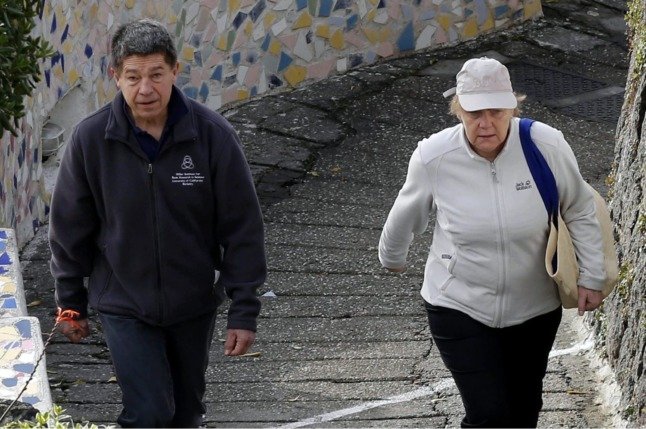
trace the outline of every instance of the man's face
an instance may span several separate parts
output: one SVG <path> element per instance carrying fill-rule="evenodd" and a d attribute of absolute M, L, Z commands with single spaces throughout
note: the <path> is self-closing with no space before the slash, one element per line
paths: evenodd
<path fill-rule="evenodd" d="M 178 70 L 178 64 L 171 66 L 166 62 L 163 54 L 153 54 L 144 56 L 134 55 L 125 58 L 120 69 L 115 71 L 115 80 L 125 99 L 137 124 L 156 122 L 165 122 L 167 114 L 167 108 L 171 95 L 173 85 L 176 81 Z"/>
<path fill-rule="evenodd" d="M 469 142 L 476 153 L 492 162 L 504 146 L 510 126 L 510 122 L 513 115 L 513 109 L 486 109 L 475 111 L 462 113 L 461 117 Z"/>

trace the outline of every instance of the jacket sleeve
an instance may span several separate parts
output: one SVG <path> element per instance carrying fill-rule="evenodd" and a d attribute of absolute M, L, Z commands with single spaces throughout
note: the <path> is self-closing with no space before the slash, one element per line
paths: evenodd
<path fill-rule="evenodd" d="M 261 305 L 256 295 L 257 288 L 264 283 L 267 271 L 264 242 L 264 226 L 261 211 L 250 170 L 242 150 L 237 134 L 231 129 L 217 154 L 216 171 L 213 177 L 216 207 L 216 238 L 221 247 L 222 255 L 219 281 L 224 286 L 227 296 L 232 300 L 228 313 L 228 329 L 237 329 L 256 330 L 256 321 Z"/>
<path fill-rule="evenodd" d="M 78 311 L 83 319 L 87 316 L 87 291 L 82 280 L 91 274 L 96 248 L 95 239 L 98 228 L 98 218 L 93 197 L 88 183 L 82 154 L 77 144 L 77 135 L 76 131 L 65 150 L 58 174 L 52 198 L 50 213 L 49 238 L 51 253 L 50 269 L 55 282 L 55 297 L 58 307 Z"/>
<path fill-rule="evenodd" d="M 414 234 L 421 234 L 427 228 L 432 204 L 432 197 L 428 171 L 422 161 L 419 147 L 413 153 L 410 159 L 406 181 L 399 193 L 389 214 L 381 234 L 379 245 L 379 258 L 382 265 L 387 268 L 401 268 L 405 266 L 408 252 Z"/>
<path fill-rule="evenodd" d="M 572 239 L 579 264 L 579 285 L 594 290 L 602 290 L 606 279 L 601 230 L 596 217 L 596 210 L 593 196 L 580 173 L 574 153 L 562 134 L 559 131 L 558 154 L 553 161 L 556 165 L 557 174 L 555 174 L 559 195 L 560 210 L 564 221 L 567 225 Z"/>

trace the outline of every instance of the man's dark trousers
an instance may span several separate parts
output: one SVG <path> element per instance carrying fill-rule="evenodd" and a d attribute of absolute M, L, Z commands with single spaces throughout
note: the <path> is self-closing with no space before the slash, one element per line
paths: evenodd
<path fill-rule="evenodd" d="M 117 379 L 122 391 L 122 399 L 123 411 L 116 422 L 123 427 L 197 427 L 201 425 L 203 416 L 206 410 L 203 401 L 205 390 L 205 374 L 208 364 L 209 351 L 212 339 L 216 313 L 214 311 L 168 327 L 152 326 L 132 317 L 103 313 L 98 313 L 112 358 Z"/>

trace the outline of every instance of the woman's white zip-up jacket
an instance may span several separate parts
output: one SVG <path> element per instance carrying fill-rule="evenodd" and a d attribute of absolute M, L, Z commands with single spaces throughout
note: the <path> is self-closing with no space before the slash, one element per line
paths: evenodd
<path fill-rule="evenodd" d="M 475 153 L 468 143 L 462 124 L 444 130 L 421 141 L 411 157 L 406 180 L 390 212 L 382 232 L 379 245 L 379 259 L 385 268 L 405 267 L 408 250 L 414 234 L 421 234 L 427 227 L 431 211 L 436 210 L 436 220 L 421 293 L 424 299 L 431 304 L 456 309 L 491 327 L 512 326 L 553 310 L 560 305 L 557 288 L 546 272 L 544 259 L 549 229 L 547 212 L 523 154 L 519 133 L 519 118 L 512 118 L 507 142 L 495 160 L 491 162 Z M 579 284 L 589 289 L 602 290 L 605 277 L 600 227 L 596 219 L 594 201 L 580 173 L 573 153 L 562 132 L 536 121 L 531 128 L 531 136 L 555 175 L 559 196 L 561 214 L 572 236 L 580 266 Z"/>

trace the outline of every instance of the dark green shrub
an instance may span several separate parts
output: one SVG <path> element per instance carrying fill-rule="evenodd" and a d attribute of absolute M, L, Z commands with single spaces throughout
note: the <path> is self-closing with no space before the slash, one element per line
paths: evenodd
<path fill-rule="evenodd" d="M 37 82 L 41 79 L 38 61 L 51 56 L 53 52 L 48 42 L 31 34 L 36 24 L 36 19 L 42 12 L 45 0 L 0 0 L 0 137 L 5 129 L 16 135 L 19 124 L 18 120 L 24 115 L 24 97 L 31 94 Z"/>

